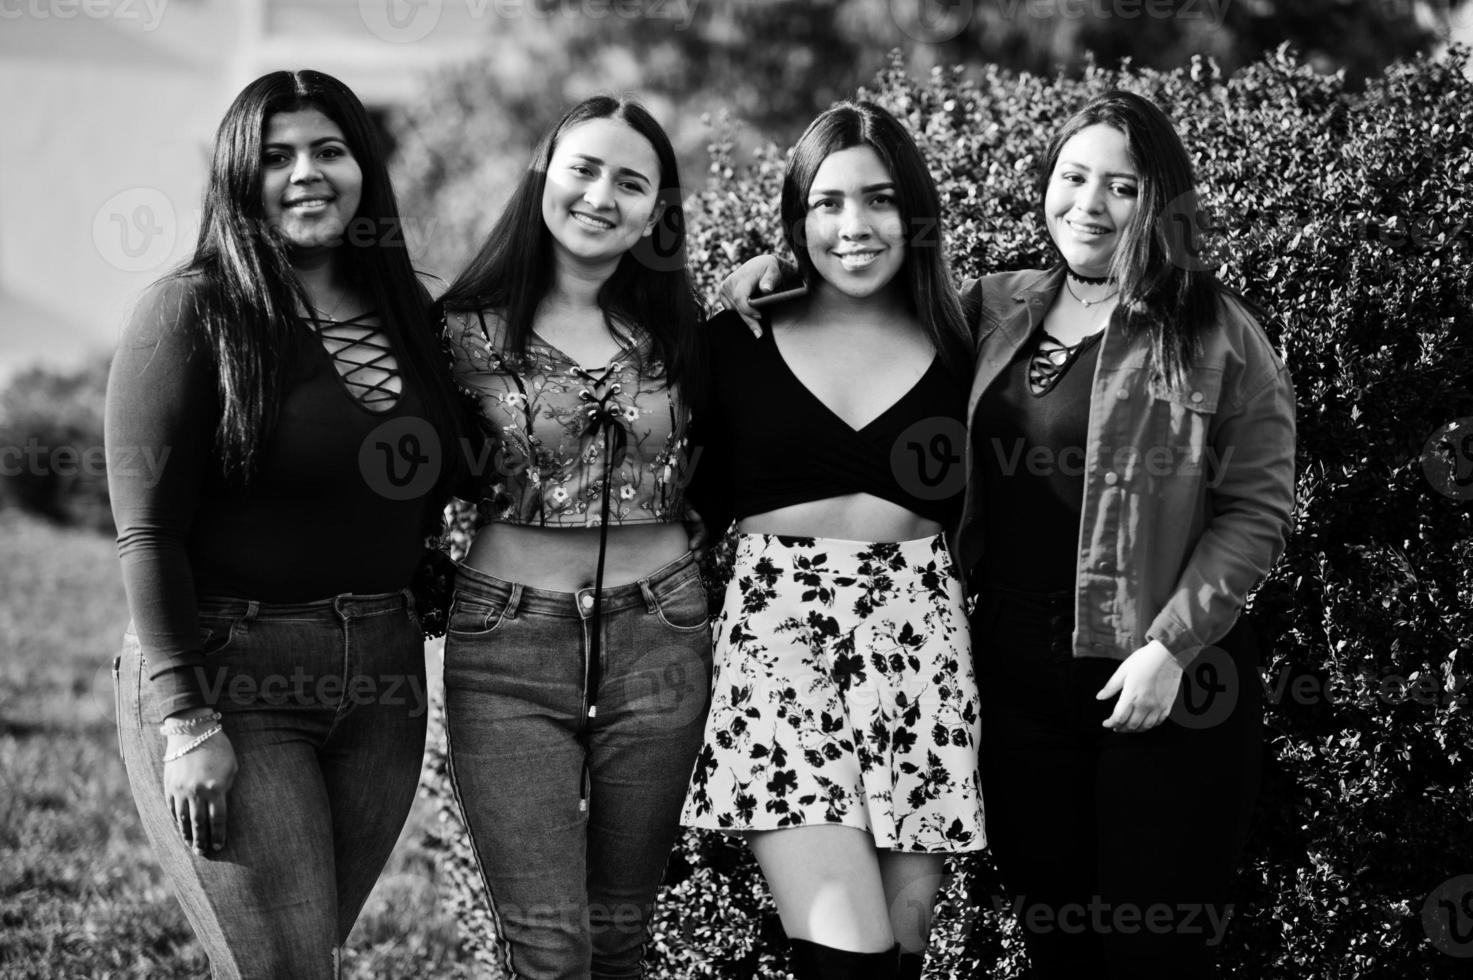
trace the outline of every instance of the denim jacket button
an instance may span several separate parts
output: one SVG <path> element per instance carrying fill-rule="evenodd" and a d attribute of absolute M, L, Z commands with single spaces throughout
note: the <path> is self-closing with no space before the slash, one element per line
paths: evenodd
<path fill-rule="evenodd" d="M 1122 388 L 1117 390 L 1116 395 L 1117 399 L 1122 400 L 1128 399 L 1129 395 L 1128 389 Z"/>
<path fill-rule="evenodd" d="M 1204 400 L 1203 392 L 1197 391 L 1191 394 L 1191 401 L 1198 404 Z"/>
<path fill-rule="evenodd" d="M 1118 474 L 1114 472 L 1109 472 L 1104 475 L 1104 480 L 1107 485 L 1113 486 L 1117 484 L 1119 480 Z"/>
<path fill-rule="evenodd" d="M 1102 560 L 1098 563 L 1097 567 L 1100 572 L 1109 573 L 1114 571 L 1114 564 L 1108 560 Z"/>

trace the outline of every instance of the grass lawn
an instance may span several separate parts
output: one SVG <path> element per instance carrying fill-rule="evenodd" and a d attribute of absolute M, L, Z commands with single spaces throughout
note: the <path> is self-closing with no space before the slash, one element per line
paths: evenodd
<path fill-rule="evenodd" d="M 138 821 L 117 748 L 111 663 L 128 617 L 113 540 L 95 533 L 59 528 L 0 509 L 0 980 L 207 977 L 208 964 L 153 858 Z M 420 799 L 388 866 L 350 938 L 345 975 L 352 978 L 471 977 L 469 958 L 461 953 L 448 905 L 439 900 L 433 856 L 418 846 L 419 830 L 435 816 L 428 800 Z"/>

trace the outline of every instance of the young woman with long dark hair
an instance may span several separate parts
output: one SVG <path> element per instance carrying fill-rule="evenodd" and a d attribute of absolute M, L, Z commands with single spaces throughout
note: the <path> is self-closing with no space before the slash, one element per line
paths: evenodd
<path fill-rule="evenodd" d="M 414 797 L 423 749 L 426 711 L 422 635 L 407 588 L 439 513 L 449 472 L 439 448 L 455 445 L 457 405 L 403 241 L 381 150 L 363 105 L 343 83 L 316 71 L 263 75 L 237 95 L 219 127 L 195 256 L 148 291 L 125 330 L 111 369 L 105 410 L 110 490 L 132 620 L 115 668 L 122 753 L 143 825 L 218 978 L 333 977 L 338 953 L 396 840 Z"/>
<path fill-rule="evenodd" d="M 989 843 L 1005 882 L 1016 894 L 1034 976 L 1050 980 L 1088 976 L 1198 980 L 1212 976 L 1211 954 L 1232 911 L 1226 900 L 1257 794 L 1262 734 L 1257 642 L 1241 608 L 1283 549 L 1294 502 L 1295 411 L 1290 377 L 1250 306 L 1205 269 L 1197 237 L 1197 192 L 1188 155 L 1166 115 L 1142 96 L 1120 91 L 1100 95 L 1065 122 L 1050 142 L 1039 173 L 1043 218 L 1061 260 L 1051 268 L 985 276 L 965 287 L 980 311 L 978 356 L 968 409 L 967 494 L 956 547 L 979 599 L 971 623 L 983 693 L 983 775 Z M 725 291 L 734 303 L 771 269 L 768 260 L 746 269 Z M 1182 697 L 1184 673 L 1201 669 L 1190 700 Z"/>
<path fill-rule="evenodd" d="M 707 599 L 691 551 L 684 489 L 691 402 L 700 396 L 696 330 L 702 312 L 685 270 L 684 219 L 676 157 L 664 130 L 637 102 L 598 96 L 578 104 L 547 134 L 482 249 L 441 300 L 457 384 L 473 399 L 491 452 L 479 472 L 480 527 L 457 577 L 444 654 L 450 775 L 494 913 L 503 965 L 512 976 L 537 980 L 639 977 L 650 907 L 678 830 L 678 811 L 701 735 L 711 667 Z"/>
<path fill-rule="evenodd" d="M 717 626 L 713 704 L 683 817 L 687 824 L 744 835 L 762 869 L 791 943 L 793 972 L 801 978 L 918 977 L 945 855 L 980 849 L 984 844 L 977 760 L 979 708 L 960 579 L 942 535 L 960 513 L 962 475 L 944 473 L 961 448 L 946 441 L 960 427 L 972 361 L 962 305 L 950 282 L 941 247 L 939 195 L 918 149 L 902 125 L 876 104 L 844 103 L 817 117 L 793 149 L 783 186 L 781 217 L 809 293 L 775 308 L 762 337 L 754 339 L 733 312 L 720 315 L 708 326 L 713 381 L 701 423 L 704 453 L 694 475 L 714 532 L 737 520 L 736 562 Z"/>

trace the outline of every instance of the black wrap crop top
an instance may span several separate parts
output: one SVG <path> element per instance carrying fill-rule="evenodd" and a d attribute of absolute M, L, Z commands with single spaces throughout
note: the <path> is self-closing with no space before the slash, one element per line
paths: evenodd
<path fill-rule="evenodd" d="M 710 374 L 704 408 L 697 418 L 690 498 L 713 531 L 722 532 L 735 520 L 783 507 L 853 493 L 869 493 L 950 528 L 959 516 L 964 480 L 965 412 L 969 381 L 948 373 L 938 356 L 908 391 L 860 430 L 850 427 L 803 384 L 784 361 L 769 326 L 758 339 L 734 311 L 717 314 L 704 328 Z"/>

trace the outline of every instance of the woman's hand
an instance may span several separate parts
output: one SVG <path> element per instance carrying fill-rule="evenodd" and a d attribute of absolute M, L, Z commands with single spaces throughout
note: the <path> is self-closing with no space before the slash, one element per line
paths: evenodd
<path fill-rule="evenodd" d="M 696 510 L 688 507 L 684 523 L 689 536 L 688 548 L 696 560 L 700 561 L 704 558 L 710 542 L 710 535 L 704 521 Z"/>
<path fill-rule="evenodd" d="M 780 281 L 780 267 L 776 258 L 770 254 L 764 254 L 749 260 L 722 281 L 718 299 L 724 307 L 735 310 L 758 338 L 762 332 L 758 311 L 752 308 L 749 302 L 753 295 L 770 293 Z"/>
<path fill-rule="evenodd" d="M 1162 643 L 1152 640 L 1125 659 L 1096 696 L 1099 701 L 1120 694 L 1112 715 L 1102 723 L 1104 727 L 1123 733 L 1144 732 L 1159 725 L 1169 714 L 1178 694 L 1183 668 Z"/>
<path fill-rule="evenodd" d="M 178 759 L 164 763 L 163 774 L 164 793 L 177 829 L 198 855 L 205 856 L 224 847 L 226 842 L 227 796 L 238 770 L 235 753 L 226 733 L 221 731 Z M 181 749 L 203 734 L 202 730 L 190 734 L 168 735 L 165 755 Z"/>

